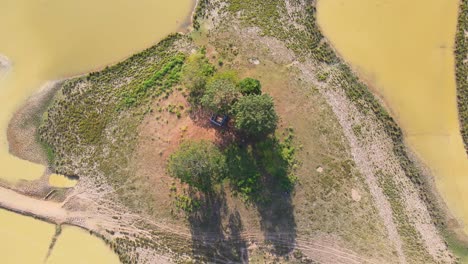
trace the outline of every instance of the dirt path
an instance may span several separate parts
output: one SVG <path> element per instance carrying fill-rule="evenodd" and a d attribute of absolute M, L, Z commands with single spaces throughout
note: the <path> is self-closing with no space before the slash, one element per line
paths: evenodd
<path fill-rule="evenodd" d="M 36 217 L 46 221 L 59 224 L 67 222 L 69 215 L 66 209 L 62 208 L 61 204 L 49 201 L 40 200 L 24 195 L 18 193 L 12 190 L 0 186 L 0 207 L 11 211 L 25 215 L 30 216 Z"/>

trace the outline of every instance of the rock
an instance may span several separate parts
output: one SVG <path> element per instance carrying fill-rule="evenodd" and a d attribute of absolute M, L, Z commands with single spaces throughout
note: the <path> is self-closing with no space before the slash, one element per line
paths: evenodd
<path fill-rule="evenodd" d="M 254 65 L 258 65 L 260 64 L 260 60 L 257 58 L 250 58 L 248 59 L 249 63 L 250 63 Z"/>
<path fill-rule="evenodd" d="M 354 201 L 359 202 L 361 200 L 361 196 L 359 192 L 357 190 L 353 189 L 351 191 L 351 196 Z"/>

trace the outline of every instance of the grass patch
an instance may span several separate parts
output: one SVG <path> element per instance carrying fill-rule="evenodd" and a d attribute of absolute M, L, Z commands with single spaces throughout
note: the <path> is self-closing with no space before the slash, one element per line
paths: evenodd
<path fill-rule="evenodd" d="M 130 90 L 124 90 L 121 94 L 122 98 L 120 104 L 119 109 L 121 109 L 122 105 L 126 107 L 133 107 L 141 105 L 143 100 L 147 97 L 152 89 L 155 96 L 159 96 L 166 92 L 170 91 L 170 90 L 175 84 L 179 83 L 180 77 L 180 73 L 185 60 L 185 54 L 179 53 L 174 56 L 167 59 L 168 62 L 164 63 L 162 67 L 146 80 L 139 85 Z"/>

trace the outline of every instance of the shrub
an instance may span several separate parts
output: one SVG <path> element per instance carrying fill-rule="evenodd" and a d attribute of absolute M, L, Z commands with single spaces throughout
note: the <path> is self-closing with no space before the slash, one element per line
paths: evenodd
<path fill-rule="evenodd" d="M 250 199 L 263 187 L 260 183 L 261 173 L 256 163 L 255 157 L 253 155 L 251 146 L 241 147 L 236 144 L 232 144 L 226 148 L 225 153 L 227 161 L 228 173 L 227 177 L 229 178 L 235 193 L 239 194 L 246 200 Z"/>
<path fill-rule="evenodd" d="M 205 141 L 194 142 L 190 141 L 182 144 L 178 150 L 170 156 L 168 163 L 168 171 L 170 175 L 204 192 L 211 191 L 213 183 L 218 181 L 224 177 L 226 170 L 226 163 L 224 155 L 221 152 L 212 142 Z"/>
<path fill-rule="evenodd" d="M 236 128 L 244 132 L 247 136 L 254 137 L 263 136 L 271 133 L 277 128 L 278 117 L 275 111 L 272 98 L 268 95 L 249 95 L 241 98 L 234 106 L 232 111 L 234 115 Z"/>
<path fill-rule="evenodd" d="M 204 95 L 207 79 L 214 74 L 215 70 L 214 66 L 208 61 L 203 53 L 197 53 L 190 56 L 182 69 L 182 80 L 183 84 L 187 87 L 190 92 L 190 98 L 193 103 L 199 103 L 200 98 Z"/>
<path fill-rule="evenodd" d="M 250 95 L 254 94 L 255 95 L 259 95 L 262 93 L 261 89 L 261 85 L 259 80 L 251 78 L 246 78 L 242 80 L 241 80 L 239 84 L 240 89 L 242 94 L 245 95 Z"/>

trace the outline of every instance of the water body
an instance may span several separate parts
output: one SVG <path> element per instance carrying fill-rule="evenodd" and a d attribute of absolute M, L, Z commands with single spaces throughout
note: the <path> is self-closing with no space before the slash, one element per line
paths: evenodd
<path fill-rule="evenodd" d="M 2 167 L 0 179 L 12 182 L 37 179 L 43 175 L 45 169 L 42 165 L 30 163 L 9 154 L 6 129 L 13 114 L 44 82 L 88 72 L 118 61 L 157 42 L 167 35 L 180 29 L 186 23 L 194 4 L 194 0 L 140 0 L 136 1 L 126 0 L 0 0 L 0 53 L 8 57 L 11 65 L 10 70 L 0 69 L 0 163 Z M 55 226 L 40 221 L 0 210 L 0 263 L 43 263 L 51 240 L 55 231 Z M 79 229 L 65 228 L 50 257 L 49 263 L 118 263 L 115 255 L 98 239 Z M 58 178 L 52 178 L 53 183 Z"/>
<path fill-rule="evenodd" d="M 47 260 L 46 264 L 61 264 L 65 263 L 70 264 L 95 263 L 104 264 L 110 264 L 119 263 L 119 260 L 117 256 L 113 254 L 102 254 L 102 252 L 107 252 L 108 250 L 107 245 L 102 241 L 88 234 L 88 233 L 77 227 L 69 226 L 64 226 L 62 230 L 61 234 L 58 238 L 51 254 Z"/>
<path fill-rule="evenodd" d="M 77 184 L 78 180 L 79 179 L 74 179 L 63 175 L 57 174 L 51 174 L 49 177 L 49 185 L 53 187 L 64 188 L 69 188 L 73 187 Z"/>
<path fill-rule="evenodd" d="M 58 263 L 78 264 L 87 263 L 100 263 L 104 264 L 119 263 L 117 255 L 113 254 L 104 242 L 96 237 L 92 236 L 87 232 L 77 227 L 69 226 L 64 226 L 49 257 L 47 257 L 52 240 L 55 233 L 55 226 L 33 218 L 27 217 L 4 210 L 0 210 L 0 251 L 0 262 L 8 264 L 20 263 L 37 264 L 44 263 L 51 264 Z"/>
<path fill-rule="evenodd" d="M 55 226 L 32 218 L 9 212 L 10 211 L 0 210 L 0 262 L 9 264 L 18 263 L 43 263 L 47 255 L 50 243 L 55 232 Z"/>
<path fill-rule="evenodd" d="M 456 99 L 454 46 L 459 0 L 319 0 L 318 5 L 318 21 L 324 33 L 338 51 L 385 102 L 403 129 L 407 143 L 430 169 L 435 177 L 437 187 L 452 213 L 465 224 L 464 230 L 468 235 L 468 160 L 459 130 Z"/>

